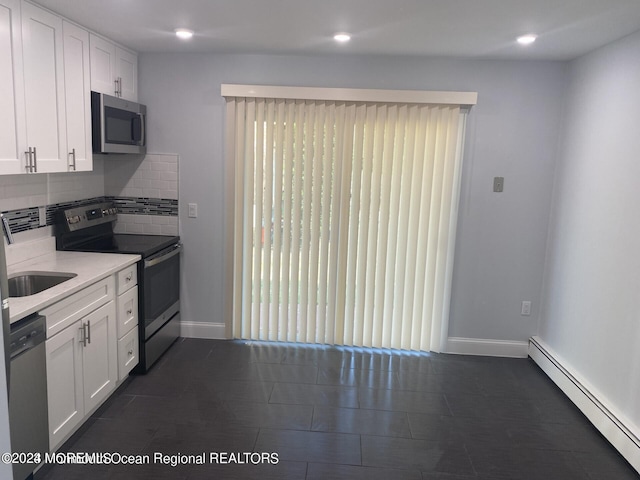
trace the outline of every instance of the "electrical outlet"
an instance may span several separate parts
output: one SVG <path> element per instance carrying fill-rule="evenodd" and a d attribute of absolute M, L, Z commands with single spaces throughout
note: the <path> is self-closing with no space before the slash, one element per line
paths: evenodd
<path fill-rule="evenodd" d="M 44 206 L 40 206 L 38 210 L 39 210 L 39 226 L 46 226 L 46 209 Z"/>
<path fill-rule="evenodd" d="M 504 177 L 494 177 L 493 190 L 493 192 L 499 193 L 503 192 L 504 186 Z"/>
<path fill-rule="evenodd" d="M 521 310 L 521 315 L 524 316 L 530 316 L 531 314 L 531 301 L 522 301 Z"/>

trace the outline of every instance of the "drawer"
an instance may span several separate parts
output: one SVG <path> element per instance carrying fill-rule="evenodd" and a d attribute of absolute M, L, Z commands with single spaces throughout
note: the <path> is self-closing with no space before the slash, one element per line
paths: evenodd
<path fill-rule="evenodd" d="M 134 264 L 120 271 L 116 275 L 117 279 L 116 280 L 117 295 L 120 295 L 135 285 L 137 285 L 137 264 Z"/>
<path fill-rule="evenodd" d="M 124 294 L 118 296 L 117 301 L 117 335 L 119 339 L 132 328 L 138 324 L 138 287 L 136 286 L 126 291 Z"/>
<path fill-rule="evenodd" d="M 124 380 L 132 369 L 138 364 L 139 358 L 138 333 L 138 328 L 132 328 L 129 332 L 118 341 L 118 377 L 119 381 Z"/>
<path fill-rule="evenodd" d="M 103 305 L 115 299 L 115 283 L 114 276 L 110 276 L 85 288 L 46 308 L 38 312 L 46 317 L 47 333 L 47 338 L 49 338 L 72 324 L 77 320 L 92 312 Z"/>

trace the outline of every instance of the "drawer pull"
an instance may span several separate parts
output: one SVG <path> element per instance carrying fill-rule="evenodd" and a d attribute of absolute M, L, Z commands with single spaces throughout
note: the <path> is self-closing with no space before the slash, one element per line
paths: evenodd
<path fill-rule="evenodd" d="M 130 310 L 127 310 L 127 315 L 132 315 L 132 309 L 128 309 Z"/>
<path fill-rule="evenodd" d="M 132 275 L 133 275 L 131 271 L 126 277 L 126 281 L 128 282 L 132 280 Z"/>
<path fill-rule="evenodd" d="M 134 352 L 132 351 L 134 350 L 129 350 L 128 352 L 128 356 L 132 356 Z"/>

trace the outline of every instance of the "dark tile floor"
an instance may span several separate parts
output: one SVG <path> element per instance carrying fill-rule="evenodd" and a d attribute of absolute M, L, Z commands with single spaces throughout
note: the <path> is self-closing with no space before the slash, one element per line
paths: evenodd
<path fill-rule="evenodd" d="M 619 480 L 640 478 L 530 359 L 507 359 L 430 354 L 406 354 L 285 344 L 185 339 L 178 342 L 146 376 L 132 377 L 61 450 L 65 452 L 111 452 L 151 456 L 149 465 L 59 465 L 43 468 L 36 476 L 36 480 L 113 479 L 291 479 L 326 480 L 335 479 L 510 480 Z M 172 466 L 154 462 L 154 455 L 194 455 L 206 452 L 206 463 Z M 241 461 L 248 452 L 277 455 L 278 462 L 255 463 L 263 456 L 253 455 L 245 463 L 233 462 L 232 453 Z M 210 461 L 212 451 L 221 460 L 226 453 L 227 463 Z"/>

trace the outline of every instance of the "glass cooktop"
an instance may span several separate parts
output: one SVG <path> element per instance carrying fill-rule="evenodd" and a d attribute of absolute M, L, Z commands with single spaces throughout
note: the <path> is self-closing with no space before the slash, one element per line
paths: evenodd
<path fill-rule="evenodd" d="M 76 244 L 69 250 L 92 252 L 115 253 L 138 254 L 145 258 L 167 247 L 179 242 L 179 236 L 173 236 L 149 235 L 125 234 L 113 234 L 110 236 L 96 238 L 80 244 Z"/>

